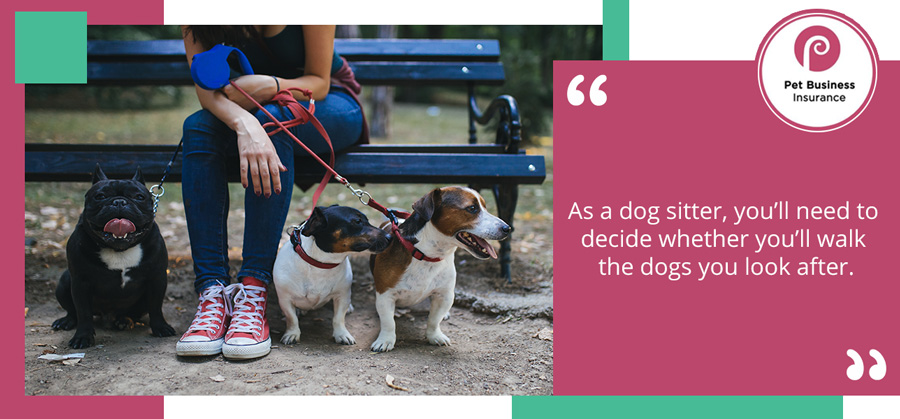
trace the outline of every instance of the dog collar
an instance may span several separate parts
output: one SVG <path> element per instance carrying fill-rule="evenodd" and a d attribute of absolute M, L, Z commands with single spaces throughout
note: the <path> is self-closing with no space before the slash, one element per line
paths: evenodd
<path fill-rule="evenodd" d="M 400 232 L 397 224 L 392 223 L 392 233 L 398 240 L 405 249 L 410 252 L 413 258 L 421 261 L 432 262 L 438 262 L 442 260 L 441 258 L 428 257 L 422 252 L 418 249 L 408 240 L 403 237 Z"/>
<path fill-rule="evenodd" d="M 306 262 L 315 267 L 322 269 L 332 269 L 340 265 L 339 263 L 326 263 L 318 261 L 308 255 L 302 247 L 300 239 L 300 233 L 302 227 L 295 228 L 290 235 L 290 239 L 296 253 Z"/>

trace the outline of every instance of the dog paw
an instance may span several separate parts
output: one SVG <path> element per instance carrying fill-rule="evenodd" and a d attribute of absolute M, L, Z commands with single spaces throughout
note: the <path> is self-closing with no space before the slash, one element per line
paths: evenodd
<path fill-rule="evenodd" d="M 71 317 L 66 316 L 58 319 L 53 322 L 51 327 L 55 330 L 71 330 L 77 326 L 77 318 Z"/>
<path fill-rule="evenodd" d="M 355 309 L 353 305 L 351 304 L 349 304 L 348 308 L 347 313 L 352 313 Z"/>
<path fill-rule="evenodd" d="M 450 312 L 448 311 L 449 312 L 445 315 L 444 315 L 443 319 L 444 321 L 449 320 L 450 316 Z"/>
<path fill-rule="evenodd" d="M 447 336 L 442 333 L 438 332 L 439 333 L 430 334 L 427 338 L 428 342 L 434 345 L 441 346 L 448 346 L 451 344 L 450 340 Z"/>
<path fill-rule="evenodd" d="M 333 336 L 336 342 L 343 345 L 354 345 L 356 342 L 352 335 L 348 331 L 338 332 L 336 331 Z"/>
<path fill-rule="evenodd" d="M 76 332 L 75 336 L 69 341 L 69 346 L 74 349 L 80 349 L 89 347 L 94 345 L 94 330 L 83 332 Z"/>
<path fill-rule="evenodd" d="M 289 331 L 285 332 L 285 333 L 281 339 L 282 344 L 292 344 L 296 343 L 299 339 L 301 333 L 299 329 L 295 331 Z"/>
<path fill-rule="evenodd" d="M 173 327 L 166 323 L 162 323 L 161 325 L 151 325 L 151 334 L 156 337 L 165 337 L 174 336 L 176 333 Z"/>
<path fill-rule="evenodd" d="M 375 352 L 386 352 L 394 349 L 395 339 L 391 339 L 383 338 L 379 337 L 371 346 L 371 350 Z"/>
<path fill-rule="evenodd" d="M 135 325 L 133 320 L 128 317 L 123 316 L 117 318 L 113 323 L 114 327 L 118 330 L 129 330 L 133 329 Z"/>

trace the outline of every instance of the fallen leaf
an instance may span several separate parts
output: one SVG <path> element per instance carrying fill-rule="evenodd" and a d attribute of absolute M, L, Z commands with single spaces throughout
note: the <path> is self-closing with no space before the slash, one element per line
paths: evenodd
<path fill-rule="evenodd" d="M 215 375 L 217 376 L 209 377 L 212 381 L 219 382 L 224 382 L 225 380 L 225 378 L 221 375 Z"/>
<path fill-rule="evenodd" d="M 245 380 L 245 383 L 257 383 L 261 381 L 257 379 L 256 379 L 254 380 Z"/>
<path fill-rule="evenodd" d="M 531 337 L 549 341 L 553 341 L 553 329 L 551 328 L 543 328 L 538 332 L 534 335 Z"/>
<path fill-rule="evenodd" d="M 411 391 L 408 389 L 394 384 L 394 378 L 392 375 L 388 374 L 385 379 L 386 384 L 390 387 L 397 390 L 406 391 Z"/>
<path fill-rule="evenodd" d="M 26 318 L 29 310 L 29 309 L 30 308 L 26 307 L 24 309 L 24 315 Z"/>
<path fill-rule="evenodd" d="M 79 363 L 81 360 L 80 358 L 76 358 L 74 359 L 69 359 L 62 361 L 62 364 L 69 366 L 75 365 Z"/>
<path fill-rule="evenodd" d="M 48 345 L 45 343 L 33 343 L 33 346 L 41 347 L 45 347 Z"/>

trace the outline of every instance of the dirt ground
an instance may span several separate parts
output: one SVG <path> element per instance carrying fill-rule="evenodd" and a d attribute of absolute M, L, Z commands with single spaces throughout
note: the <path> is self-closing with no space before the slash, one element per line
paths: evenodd
<path fill-rule="evenodd" d="M 425 394 L 436 395 L 551 395 L 553 382 L 552 309 L 552 270 L 516 256 L 513 265 L 516 279 L 511 286 L 497 277 L 499 270 L 496 261 L 479 261 L 461 252 L 457 253 L 458 279 L 456 303 L 442 329 L 452 339 L 452 347 L 434 347 L 423 339 L 428 301 L 407 311 L 398 311 L 398 342 L 394 351 L 378 354 L 367 349 L 378 333 L 378 319 L 374 307 L 373 281 L 364 257 L 353 258 L 354 280 L 352 301 L 356 310 L 347 316 L 347 325 L 358 344 L 344 347 L 331 340 L 331 305 L 301 316 L 301 343 L 284 346 L 278 341 L 286 327 L 272 286 L 269 291 L 268 314 L 274 347 L 268 356 L 255 360 L 239 362 L 226 361 L 220 356 L 189 358 L 177 357 L 173 351 L 177 337 L 152 338 L 145 323 L 130 331 L 115 331 L 98 324 L 95 346 L 84 350 L 72 350 L 66 346 L 74 331 L 52 331 L 50 323 L 65 314 L 53 295 L 59 275 L 65 268 L 64 252 L 50 248 L 28 250 L 26 245 L 24 337 L 25 395 L 191 395 L 250 394 L 351 395 Z M 163 311 L 167 320 L 180 334 L 190 324 L 198 301 L 192 287 L 193 273 L 190 258 L 176 255 L 170 261 L 169 285 Z M 37 359 L 43 353 L 69 354 L 84 351 L 84 359 L 73 366 Z M 389 375 L 393 377 L 394 389 L 385 383 Z"/>

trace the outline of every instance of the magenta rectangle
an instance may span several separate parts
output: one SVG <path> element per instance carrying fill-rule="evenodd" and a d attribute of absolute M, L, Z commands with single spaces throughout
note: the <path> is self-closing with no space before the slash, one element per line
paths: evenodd
<path fill-rule="evenodd" d="M 854 362 L 846 355 L 849 348 L 861 354 L 867 371 L 875 363 L 868 351 L 878 349 L 889 365 L 900 360 L 900 284 L 896 266 L 900 228 L 900 210 L 897 120 L 900 62 L 879 62 L 878 87 L 868 108 L 855 122 L 829 133 L 807 133 L 786 125 L 768 109 L 761 96 L 754 62 L 556 62 L 554 66 L 554 219 L 555 395 L 844 395 L 900 393 L 900 375 L 889 368 L 884 379 L 848 379 L 847 368 Z M 721 214 L 734 217 L 733 205 L 769 206 L 784 201 L 793 212 L 798 205 L 840 206 L 861 204 L 877 207 L 878 217 L 871 220 L 751 220 L 735 227 L 732 219 L 639 221 L 620 219 L 618 211 L 629 204 L 666 207 L 672 205 L 722 206 Z M 666 275 L 640 275 L 639 265 L 652 257 L 655 262 L 710 261 L 745 263 L 747 257 L 760 262 L 810 262 L 814 259 L 846 263 L 843 275 L 745 275 L 709 277 L 699 282 L 699 269 L 674 281 Z M 644 232 L 655 239 L 659 233 L 715 231 L 721 235 L 749 233 L 747 248 L 586 248 L 580 240 L 593 229 L 595 233 Z M 792 234 L 799 230 L 832 234 L 848 233 L 857 228 L 864 235 L 865 248 L 822 249 L 816 246 L 754 252 L 754 233 Z M 633 261 L 634 275 L 599 275 L 599 260 Z M 600 74 L 608 78 L 599 88 L 607 96 L 603 106 L 592 105 L 588 88 Z M 580 74 L 586 79 L 577 88 L 586 98 L 581 106 L 573 106 L 566 95 L 571 81 Z M 574 204 L 593 206 L 594 219 L 586 221 L 570 215 Z M 599 219 L 602 206 L 612 207 L 611 220 Z"/>
<path fill-rule="evenodd" d="M 25 396 L 22 379 L 25 373 L 23 364 L 17 364 L 3 379 L 0 388 L 4 395 L 6 410 L 11 417 L 26 417 L 30 416 L 80 418 L 113 418 L 125 415 L 135 419 L 163 417 L 163 396 L 126 396 L 112 397 L 64 396 Z M 1 173 L 6 180 L 7 194 L 14 201 L 0 209 L 3 225 L 11 231 L 24 231 L 24 222 L 20 215 L 24 204 L 24 86 L 15 84 L 14 66 L 10 63 L 2 73 L 6 80 L 3 91 L 5 116 L 4 121 L 9 128 Z M 155 1 L 128 3 L 106 0 L 90 0 L 68 1 L 52 0 L 38 3 L 10 2 L 5 3 L 6 16 L 12 17 L 16 11 L 86 11 L 88 25 L 107 24 L 163 24 L 163 1 Z M 24 260 L 17 256 L 22 248 L 21 238 L 11 233 L 3 242 L 2 248 L 10 255 L 11 262 L 9 289 L 13 296 L 24 295 L 24 283 L 16 278 L 24 278 Z M 8 359 L 16 359 L 22 352 L 23 335 L 1 352 Z M 13 58 L 15 54 L 15 28 L 10 25 L 3 55 Z M 17 318 L 24 304 L 14 303 L 6 305 L 2 312 L 10 318 Z M 54 27 L 47 26 L 48 37 L 54 35 Z"/>

